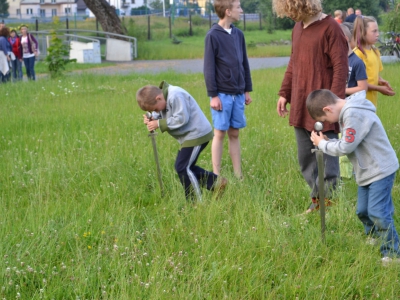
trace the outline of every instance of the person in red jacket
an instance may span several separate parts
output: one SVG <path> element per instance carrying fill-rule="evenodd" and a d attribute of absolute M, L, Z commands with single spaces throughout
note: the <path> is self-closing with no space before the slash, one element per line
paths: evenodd
<path fill-rule="evenodd" d="M 11 45 L 13 54 L 14 54 L 15 58 L 13 56 L 11 61 L 12 65 L 12 77 L 14 81 L 21 80 L 22 80 L 23 75 L 22 70 L 22 56 L 20 38 L 17 33 L 15 29 L 12 29 L 10 33 L 10 37 L 8 39 Z"/>

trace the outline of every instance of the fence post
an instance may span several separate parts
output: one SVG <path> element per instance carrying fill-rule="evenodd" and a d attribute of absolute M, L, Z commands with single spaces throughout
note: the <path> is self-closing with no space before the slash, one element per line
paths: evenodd
<path fill-rule="evenodd" d="M 244 28 L 244 32 L 246 29 L 246 14 L 243 14 Z"/>
<path fill-rule="evenodd" d="M 190 25 L 189 30 L 189 36 L 192 36 L 193 35 L 192 28 L 191 13 L 189 10 L 189 27 Z"/>
<path fill-rule="evenodd" d="M 69 20 L 67 16 L 66 20 L 66 24 L 67 34 L 69 34 L 69 30 L 68 32 L 69 28 Z"/>
<path fill-rule="evenodd" d="M 171 15 L 169 17 L 169 37 L 172 38 L 172 28 Z"/>
<path fill-rule="evenodd" d="M 38 23 L 38 19 L 36 19 L 35 22 L 36 31 L 40 30 L 38 29 L 39 27 Z"/>
<path fill-rule="evenodd" d="M 259 30 L 262 30 L 262 15 L 263 14 L 259 13 Z"/>
<path fill-rule="evenodd" d="M 148 40 L 152 39 L 151 38 L 150 29 L 150 15 L 147 16 L 148 20 Z"/>
<path fill-rule="evenodd" d="M 209 26 L 211 30 L 212 22 L 211 16 L 211 12 L 210 10 L 209 17 Z"/>

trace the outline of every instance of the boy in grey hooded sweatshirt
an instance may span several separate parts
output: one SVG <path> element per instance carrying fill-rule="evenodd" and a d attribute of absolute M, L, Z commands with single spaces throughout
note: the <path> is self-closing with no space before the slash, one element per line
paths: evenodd
<path fill-rule="evenodd" d="M 306 102 L 308 111 L 313 119 L 322 122 L 326 121 L 332 123 L 339 122 L 342 134 L 342 139 L 328 139 L 324 136 L 313 131 L 310 138 L 313 144 L 327 154 L 333 156 L 340 156 L 347 155 L 353 166 L 355 171 L 358 187 L 357 214 L 364 226 L 366 234 L 373 238 L 378 238 L 382 239 L 381 251 L 383 264 L 400 257 L 399 240 L 394 224 L 393 216 L 394 208 L 391 194 L 396 172 L 400 166 L 395 152 L 391 145 L 381 122 L 376 113 L 376 108 L 366 97 L 366 91 L 358 92 L 345 99 L 341 99 L 328 90 L 317 90 L 310 93 Z"/>
<path fill-rule="evenodd" d="M 149 111 L 153 111 L 160 114 L 159 119 L 153 120 L 144 115 L 144 122 L 147 126 L 148 130 L 152 131 L 160 128 L 161 132 L 167 132 L 178 141 L 181 146 L 176 159 L 175 165 L 175 169 L 185 190 L 185 195 L 187 200 L 193 200 L 193 191 L 198 200 L 202 200 L 200 186 L 204 185 L 208 190 L 212 190 L 219 194 L 224 190 L 227 183 L 227 179 L 205 170 L 196 165 L 199 156 L 212 138 L 213 134 L 211 125 L 193 97 L 185 90 L 179 87 L 171 85 L 164 81 L 158 87 L 150 85 L 145 86 L 138 90 L 136 96 L 138 104 L 142 110 Z"/>

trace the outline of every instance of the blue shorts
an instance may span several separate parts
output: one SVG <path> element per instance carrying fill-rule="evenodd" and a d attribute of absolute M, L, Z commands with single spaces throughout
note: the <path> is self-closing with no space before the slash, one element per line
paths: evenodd
<path fill-rule="evenodd" d="M 237 129 L 246 127 L 246 120 L 244 112 L 245 106 L 245 94 L 231 95 L 220 93 L 217 95 L 220 99 L 222 104 L 222 111 L 218 111 L 211 108 L 212 119 L 214 128 L 223 131 L 227 131 L 231 127 Z"/>

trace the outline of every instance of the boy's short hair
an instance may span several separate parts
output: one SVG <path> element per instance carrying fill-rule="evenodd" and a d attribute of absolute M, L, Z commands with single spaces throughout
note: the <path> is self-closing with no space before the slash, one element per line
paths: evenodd
<path fill-rule="evenodd" d="M 348 22 L 344 22 L 340 25 L 346 26 L 350 32 L 352 35 L 353 33 L 353 25 L 355 24 Z"/>
<path fill-rule="evenodd" d="M 340 24 L 340 26 L 344 34 L 348 39 L 349 43 L 350 42 L 352 38 L 352 34 L 350 30 L 349 31 L 349 27 L 343 24 Z"/>
<path fill-rule="evenodd" d="M 321 90 L 316 90 L 310 93 L 307 98 L 306 102 L 306 106 L 308 111 L 310 115 L 314 120 L 319 117 L 323 116 L 327 115 L 326 114 L 323 110 L 324 107 L 335 104 L 339 98 L 334 93 L 329 90 L 325 89 L 319 89 Z"/>
<path fill-rule="evenodd" d="M 343 14 L 341 10 L 337 10 L 334 12 L 334 16 L 337 17 L 341 17 Z"/>
<path fill-rule="evenodd" d="M 276 13 L 279 17 L 289 17 L 297 22 L 302 20 L 301 19 L 307 16 L 313 16 L 323 11 L 322 10 L 321 0 L 273 0 L 273 8 Z"/>
<path fill-rule="evenodd" d="M 226 9 L 231 9 L 233 5 L 234 2 L 239 0 L 214 0 L 214 8 L 216 13 L 220 20 L 225 18 L 225 16 Z"/>
<path fill-rule="evenodd" d="M 145 111 L 152 111 L 154 107 L 157 103 L 156 97 L 163 93 L 162 92 L 162 91 L 159 87 L 151 85 L 146 85 L 138 90 L 136 94 L 136 99 L 141 109 Z"/>

